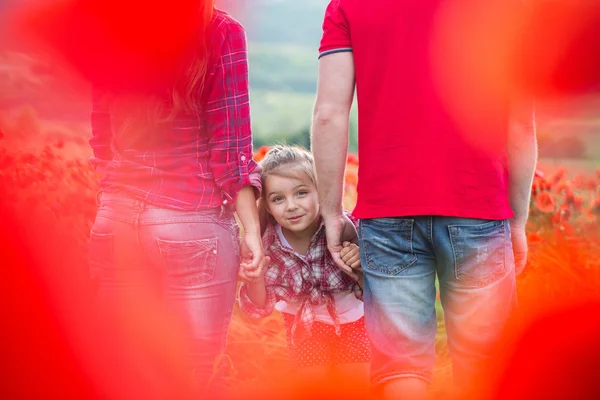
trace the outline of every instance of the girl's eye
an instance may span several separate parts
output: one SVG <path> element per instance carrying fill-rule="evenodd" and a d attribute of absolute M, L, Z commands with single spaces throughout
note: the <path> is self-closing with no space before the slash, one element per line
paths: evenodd
<path fill-rule="evenodd" d="M 273 200 L 271 201 L 275 202 L 279 202 L 283 199 L 280 197 L 275 197 L 271 199 Z"/>
<path fill-rule="evenodd" d="M 309 193 L 306 191 L 299 191 L 298 194 L 299 196 L 303 196 L 305 195 Z"/>

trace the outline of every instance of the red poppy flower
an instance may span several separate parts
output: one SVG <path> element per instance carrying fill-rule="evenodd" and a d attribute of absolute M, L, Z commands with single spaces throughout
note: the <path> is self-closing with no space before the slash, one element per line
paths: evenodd
<path fill-rule="evenodd" d="M 356 154 L 350 153 L 347 157 L 347 164 L 356 165 L 358 165 L 358 157 Z"/>
<path fill-rule="evenodd" d="M 556 184 L 562 181 L 564 178 L 566 174 L 566 170 L 563 167 L 556 171 L 556 172 L 550 179 L 550 181 L 554 184 Z"/>
<path fill-rule="evenodd" d="M 568 182 L 560 182 L 556 188 L 556 192 L 560 194 L 565 193 L 565 194 L 572 193 L 572 191 L 571 184 Z"/>
<path fill-rule="evenodd" d="M 262 161 L 269 150 L 269 147 L 267 146 L 261 146 L 258 150 L 254 155 L 254 157 L 253 157 L 256 162 L 258 162 Z"/>
<path fill-rule="evenodd" d="M 580 196 L 574 196 L 573 205 L 574 209 L 578 211 L 581 211 L 583 207 L 584 202 L 584 198 Z"/>
<path fill-rule="evenodd" d="M 554 212 L 556 207 L 556 203 L 554 197 L 550 193 L 546 192 L 541 192 L 535 197 L 534 201 L 537 208 L 542 212 L 546 213 L 550 213 Z"/>
<path fill-rule="evenodd" d="M 345 175 L 345 181 L 347 185 L 356 186 L 358 182 L 358 178 L 356 174 L 347 172 Z"/>
<path fill-rule="evenodd" d="M 527 235 L 527 239 L 530 244 L 540 243 L 543 242 L 543 238 L 541 236 L 538 232 L 532 232 Z"/>
<path fill-rule="evenodd" d="M 586 185 L 588 190 L 595 191 L 596 191 L 597 185 L 597 183 L 595 179 L 591 178 L 592 179 L 589 179 Z"/>
<path fill-rule="evenodd" d="M 586 177 L 582 174 L 577 174 L 573 180 L 573 182 L 574 186 L 578 189 L 584 189 L 586 185 L 585 178 Z"/>

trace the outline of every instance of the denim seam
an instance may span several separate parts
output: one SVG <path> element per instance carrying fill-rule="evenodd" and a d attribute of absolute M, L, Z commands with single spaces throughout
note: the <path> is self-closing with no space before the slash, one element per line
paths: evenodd
<path fill-rule="evenodd" d="M 428 226 L 429 230 L 429 237 L 430 243 L 435 253 L 436 248 L 435 245 L 433 238 L 433 220 L 434 216 L 429 216 Z"/>

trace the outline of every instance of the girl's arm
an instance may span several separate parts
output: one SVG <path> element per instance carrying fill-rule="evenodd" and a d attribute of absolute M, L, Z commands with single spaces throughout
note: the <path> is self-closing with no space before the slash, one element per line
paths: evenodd
<path fill-rule="evenodd" d="M 267 304 L 268 297 L 267 292 L 267 288 L 265 283 L 264 278 L 262 278 L 255 282 L 247 283 L 247 293 L 248 297 L 253 304 L 260 308 L 264 308 Z"/>
<path fill-rule="evenodd" d="M 266 270 L 270 261 L 270 257 L 268 256 L 261 261 L 258 271 L 252 272 L 248 272 L 249 281 L 243 282 L 241 286 L 239 299 L 240 309 L 247 315 L 254 318 L 261 318 L 270 315 L 274 310 L 277 299 L 275 292 L 275 288 L 277 280 L 281 271 L 275 266 Z"/>

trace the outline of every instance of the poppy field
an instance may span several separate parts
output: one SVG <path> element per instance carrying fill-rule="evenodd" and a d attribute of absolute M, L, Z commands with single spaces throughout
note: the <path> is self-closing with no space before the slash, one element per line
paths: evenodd
<path fill-rule="evenodd" d="M 566 168 L 549 172 L 538 169 L 532 188 L 532 197 L 528 230 L 529 252 L 528 266 L 518 280 L 520 312 L 524 315 L 531 315 L 558 304 L 597 298 L 600 279 L 600 172 L 571 176 Z M 0 121 L 0 192 L 2 205 L 17 215 L 36 215 L 55 231 L 47 234 L 60 236 L 64 250 L 72 255 L 69 267 L 77 270 L 61 272 L 81 277 L 86 277 L 86 246 L 96 209 L 96 194 L 98 190 L 98 176 L 87 161 L 87 145 L 81 137 L 74 141 L 65 142 L 58 133 L 41 135 L 45 141 L 34 149 L 21 145 L 27 140 L 10 138 L 18 132 L 39 130 L 39 121 L 26 116 L 17 121 Z M 289 368 L 282 320 L 277 313 L 260 321 L 247 320 L 236 308 L 230 330 L 227 354 L 222 357 L 216 367 L 224 369 L 228 381 L 234 392 L 242 393 L 249 388 L 274 384 L 288 374 Z M 440 326 L 436 346 L 438 357 L 434 390 L 441 390 L 450 378 L 449 359 L 445 343 L 443 320 L 440 315 Z M 356 200 L 357 173 L 359 162 L 357 155 L 350 154 L 347 159 L 345 206 L 351 210 Z M 261 160 L 268 148 L 262 147 L 255 152 L 255 160 Z"/>

